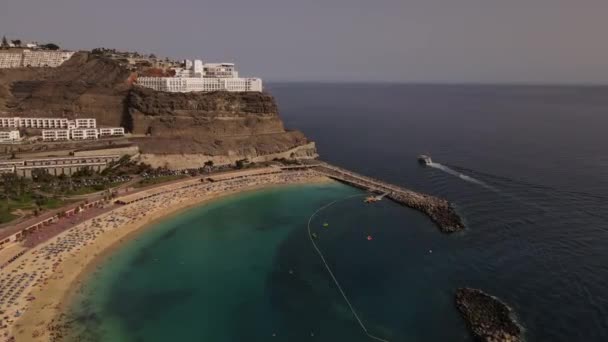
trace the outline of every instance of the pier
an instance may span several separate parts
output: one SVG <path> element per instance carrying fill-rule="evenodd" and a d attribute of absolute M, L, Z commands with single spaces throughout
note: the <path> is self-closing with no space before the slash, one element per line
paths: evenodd
<path fill-rule="evenodd" d="M 320 162 L 306 166 L 328 177 L 355 187 L 369 191 L 381 194 L 396 202 L 406 206 L 420 211 L 427 215 L 440 229 L 443 233 L 451 233 L 463 230 L 464 226 L 461 219 L 449 201 L 429 195 L 423 194 L 382 181 L 358 174 L 354 172 L 323 162 Z"/>

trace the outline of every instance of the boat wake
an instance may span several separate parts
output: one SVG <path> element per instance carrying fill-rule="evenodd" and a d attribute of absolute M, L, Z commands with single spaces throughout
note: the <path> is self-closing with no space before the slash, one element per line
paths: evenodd
<path fill-rule="evenodd" d="M 457 171 L 447 166 L 435 162 L 427 163 L 427 166 L 443 171 L 449 174 L 457 177 L 465 181 L 481 186 L 485 188 L 496 192 L 500 192 L 499 190 L 492 186 L 480 180 L 467 175 Z"/>

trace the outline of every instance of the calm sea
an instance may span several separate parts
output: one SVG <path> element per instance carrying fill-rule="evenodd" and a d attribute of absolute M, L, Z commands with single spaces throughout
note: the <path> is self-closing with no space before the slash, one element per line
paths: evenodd
<path fill-rule="evenodd" d="M 271 84 L 268 89 L 277 98 L 286 127 L 304 131 L 316 144 L 323 159 L 366 174 L 451 200 L 466 221 L 466 232 L 444 236 L 421 214 L 387 201 L 365 206 L 359 197 L 344 200 L 320 213 L 312 225 L 319 236 L 319 245 L 369 332 L 391 341 L 473 341 L 453 304 L 454 289 L 463 286 L 478 287 L 503 299 L 515 309 L 528 341 L 608 341 L 608 87 L 433 86 L 348 84 Z M 368 341 L 312 248 L 306 234 L 306 220 L 317 207 L 361 192 L 339 184 L 279 188 L 226 198 L 158 224 L 107 259 L 75 299 L 71 314 L 76 321 L 73 333 L 89 340 L 110 341 Z M 421 153 L 433 155 L 434 167 L 420 167 L 414 158 Z"/>

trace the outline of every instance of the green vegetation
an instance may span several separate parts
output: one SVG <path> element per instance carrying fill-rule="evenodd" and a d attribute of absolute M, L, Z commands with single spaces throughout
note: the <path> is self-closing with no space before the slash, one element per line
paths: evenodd
<path fill-rule="evenodd" d="M 185 175 L 181 174 L 179 175 L 175 175 L 159 176 L 159 177 L 143 179 L 137 182 L 134 186 L 135 188 L 145 187 L 158 184 L 167 182 L 184 178 L 187 176 Z"/>
<path fill-rule="evenodd" d="M 9 222 L 19 217 L 18 211 L 21 211 L 21 214 L 25 214 L 30 213 L 37 216 L 42 210 L 56 209 L 70 202 L 54 197 L 48 197 L 29 192 L 18 195 L 9 195 L 0 200 L 0 224 Z"/>
<path fill-rule="evenodd" d="M 3 224 L 11 221 L 17 218 L 18 216 L 11 214 L 11 210 L 5 205 L 0 205 L 0 224 Z"/>

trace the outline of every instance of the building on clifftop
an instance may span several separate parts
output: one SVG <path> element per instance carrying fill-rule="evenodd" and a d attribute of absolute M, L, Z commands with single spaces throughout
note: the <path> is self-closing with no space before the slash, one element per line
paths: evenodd
<path fill-rule="evenodd" d="M 259 78 L 242 78 L 238 77 L 238 72 L 233 63 L 204 63 L 200 60 L 184 60 L 184 68 L 178 68 L 172 69 L 176 72 L 174 77 L 140 77 L 136 80 L 138 85 L 159 91 L 170 92 L 204 92 L 219 91 L 242 92 L 262 92 L 262 80 Z"/>

